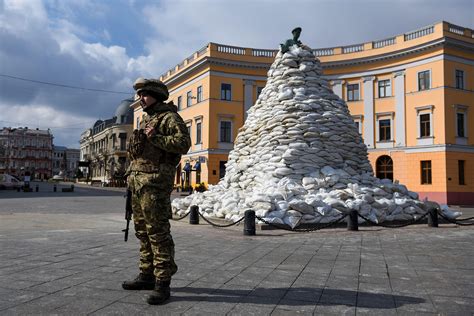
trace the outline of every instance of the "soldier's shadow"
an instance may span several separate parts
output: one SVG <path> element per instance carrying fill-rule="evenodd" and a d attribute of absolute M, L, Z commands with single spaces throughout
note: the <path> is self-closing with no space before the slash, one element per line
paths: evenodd
<path fill-rule="evenodd" d="M 195 287 L 178 287 L 172 289 L 172 297 L 171 302 L 176 301 L 195 301 L 212 302 L 243 303 L 273 305 L 277 304 L 281 304 L 293 306 L 316 305 L 338 305 L 355 306 L 365 308 L 390 309 L 394 309 L 404 305 L 413 304 L 420 304 L 425 302 L 423 298 L 401 295 L 375 293 L 336 289 L 329 289 L 302 287 L 292 288 L 256 288 L 252 290 L 224 289 L 205 288 Z"/>

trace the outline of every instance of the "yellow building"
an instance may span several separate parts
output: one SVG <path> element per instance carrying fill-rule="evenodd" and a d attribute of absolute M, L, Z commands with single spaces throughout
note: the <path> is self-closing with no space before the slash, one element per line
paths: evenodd
<path fill-rule="evenodd" d="M 313 50 L 321 61 L 325 78 L 329 80 L 334 92 L 345 100 L 369 150 L 369 156 L 376 176 L 399 181 L 420 194 L 420 198 L 427 197 L 440 203 L 459 204 L 474 204 L 474 130 L 468 126 L 474 122 L 474 31 L 445 22 L 441 22 L 413 31 L 382 40 L 348 46 Z M 171 100 L 179 107 L 181 115 L 190 129 L 193 146 L 178 168 L 176 182 L 182 183 L 182 171 L 187 162 L 193 167 L 200 161 L 201 172 L 191 172 L 191 183 L 216 183 L 224 175 L 228 152 L 232 149 L 233 141 L 244 121 L 246 110 L 254 104 L 261 88 L 265 86 L 267 72 L 277 51 L 237 47 L 210 43 L 161 76 L 161 80 L 169 86 Z M 142 114 L 140 108 L 135 108 L 134 127 Z"/>

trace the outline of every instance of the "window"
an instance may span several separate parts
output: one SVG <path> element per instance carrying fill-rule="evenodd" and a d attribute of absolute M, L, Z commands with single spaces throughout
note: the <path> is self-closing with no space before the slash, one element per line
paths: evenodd
<path fill-rule="evenodd" d="M 465 185 L 465 176 L 464 178 L 465 170 L 465 161 L 463 160 L 458 160 L 458 171 L 459 185 Z"/>
<path fill-rule="evenodd" d="M 355 101 L 359 100 L 359 84 L 348 84 L 347 87 L 347 100 L 350 101 Z"/>
<path fill-rule="evenodd" d="M 136 129 L 139 129 L 140 123 L 140 119 L 138 116 L 136 119 Z"/>
<path fill-rule="evenodd" d="M 225 177 L 226 169 L 226 165 L 227 161 L 219 161 L 219 178 L 221 179 Z"/>
<path fill-rule="evenodd" d="M 420 116 L 419 114 L 420 126 L 420 137 L 429 137 L 431 136 L 430 119 L 430 114 L 421 114 Z"/>
<path fill-rule="evenodd" d="M 199 121 L 196 125 L 196 144 L 201 144 L 202 142 L 202 123 L 200 122 Z"/>
<path fill-rule="evenodd" d="M 127 134 L 125 133 L 126 134 L 122 136 L 124 137 L 120 137 L 120 150 L 123 151 L 127 150 L 127 145 L 126 147 L 127 141 Z"/>
<path fill-rule="evenodd" d="M 426 106 L 415 107 L 417 114 L 416 126 L 417 132 L 417 145 L 423 146 L 430 145 L 434 145 L 434 130 L 433 126 L 434 118 L 434 105 L 428 105 Z"/>
<path fill-rule="evenodd" d="M 456 89 L 464 89 L 464 71 L 460 70 L 456 70 L 455 73 L 455 79 Z"/>
<path fill-rule="evenodd" d="M 432 171 L 431 161 L 421 161 L 421 184 L 431 184 L 432 182 Z"/>
<path fill-rule="evenodd" d="M 190 136 L 190 138 L 192 134 L 191 131 L 191 124 L 187 124 L 188 133 Z"/>
<path fill-rule="evenodd" d="M 179 96 L 177 100 L 177 106 L 178 110 L 181 110 L 182 108 L 182 96 Z"/>
<path fill-rule="evenodd" d="M 467 121 L 468 119 L 468 113 L 469 107 L 465 105 L 456 104 L 453 105 L 454 109 L 454 114 L 455 136 L 456 144 L 463 145 L 468 145 L 469 125 Z"/>
<path fill-rule="evenodd" d="M 389 119 L 381 119 L 383 120 L 379 120 L 379 141 L 387 141 L 391 140 L 391 120 Z"/>
<path fill-rule="evenodd" d="M 381 113 L 375 113 L 376 120 L 375 133 L 376 131 L 375 139 L 377 148 L 392 148 L 394 144 L 392 137 L 393 133 L 393 125 L 395 112 L 385 112 Z"/>
<path fill-rule="evenodd" d="M 423 71 L 418 73 L 418 89 L 419 91 L 426 90 L 430 89 L 430 72 L 429 70 L 427 71 Z"/>
<path fill-rule="evenodd" d="M 464 129 L 465 123 L 465 113 L 463 112 L 458 112 L 456 113 L 457 127 L 457 136 L 460 137 L 465 137 L 465 127 Z"/>
<path fill-rule="evenodd" d="M 382 98 L 391 96 L 391 84 L 390 79 L 386 79 L 388 80 L 384 80 L 378 81 L 378 94 L 379 98 Z"/>
<path fill-rule="evenodd" d="M 380 179 L 389 179 L 393 181 L 393 163 L 392 159 L 388 156 L 384 155 L 384 156 L 379 157 L 376 162 L 376 177 Z"/>
<path fill-rule="evenodd" d="M 260 95 L 263 89 L 263 87 L 257 87 L 257 100 Z"/>
<path fill-rule="evenodd" d="M 187 93 L 187 107 L 190 107 L 192 104 L 192 93 L 193 92 L 189 91 Z"/>
<path fill-rule="evenodd" d="M 221 86 L 221 100 L 225 100 L 230 101 L 231 99 L 231 84 L 222 83 Z"/>
<path fill-rule="evenodd" d="M 202 102 L 203 98 L 202 90 L 202 86 L 199 86 L 197 89 L 197 100 L 198 104 L 200 102 Z"/>
<path fill-rule="evenodd" d="M 231 141 L 231 127 L 232 125 L 230 121 L 221 121 L 220 124 L 220 142 L 225 142 L 230 143 Z"/>

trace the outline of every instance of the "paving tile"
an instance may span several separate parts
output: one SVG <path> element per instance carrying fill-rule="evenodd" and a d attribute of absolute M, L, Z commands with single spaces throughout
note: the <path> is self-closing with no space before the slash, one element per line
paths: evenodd
<path fill-rule="evenodd" d="M 474 301 L 469 298 L 463 298 L 451 296 L 447 296 L 429 295 L 437 311 L 442 313 L 457 314 L 461 315 L 468 314 L 474 314 Z"/>
<path fill-rule="evenodd" d="M 75 305 L 72 309 L 73 313 L 77 311 L 78 314 L 101 315 L 141 315 L 143 311 L 149 308 L 138 304 L 127 304 L 120 302 L 114 302 L 103 307 L 99 307 L 101 304 L 94 306 L 84 306 L 81 304 Z M 72 310 L 69 307 L 66 311 Z M 94 309 L 94 312 L 90 312 L 91 309 Z M 60 312 L 62 310 L 57 310 Z"/>
<path fill-rule="evenodd" d="M 66 297 L 74 296 L 75 297 L 82 297 L 94 299 L 99 299 L 113 301 L 117 300 L 129 295 L 129 292 L 122 289 L 120 290 L 113 290 L 103 289 L 88 287 L 81 285 L 77 286 L 74 286 L 59 292 L 57 292 Z"/>
<path fill-rule="evenodd" d="M 382 308 L 375 308 L 373 307 L 369 308 L 357 307 L 356 310 L 356 315 L 371 315 L 369 316 L 375 315 L 386 316 L 397 315 L 397 311 L 396 309 Z"/>
<path fill-rule="evenodd" d="M 395 309 L 395 301 L 392 295 L 375 293 L 359 292 L 357 296 L 357 307 L 372 309 Z"/>
<path fill-rule="evenodd" d="M 403 314 L 408 312 L 412 312 L 429 313 L 436 312 L 436 309 L 432 302 L 430 297 L 427 295 L 421 295 L 414 297 L 394 295 L 395 304 L 398 312 Z"/>
<path fill-rule="evenodd" d="M 294 300 L 303 301 L 314 302 L 314 303 L 318 302 L 320 298 L 323 291 L 323 289 L 319 288 L 305 288 L 299 287 L 301 288 L 290 288 L 285 294 L 284 299 L 289 300 Z"/>
<path fill-rule="evenodd" d="M 368 283 L 360 282 L 359 284 L 358 291 L 361 292 L 376 293 L 389 294 L 393 293 L 389 282 L 383 284 L 379 283 Z"/>
<path fill-rule="evenodd" d="M 298 300 L 284 299 L 279 302 L 274 311 L 271 315 L 282 315 L 288 312 L 292 312 L 297 315 L 308 315 L 312 314 L 316 306 L 316 303 L 312 302 Z"/>
<path fill-rule="evenodd" d="M 232 310 L 227 313 L 228 316 L 235 316 L 239 315 L 246 316 L 246 315 L 251 316 L 262 316 L 271 315 L 272 311 L 274 310 L 274 306 L 263 306 L 251 304 L 244 303 L 240 303 L 235 306 Z"/>
<path fill-rule="evenodd" d="M 357 292 L 355 291 L 342 290 L 328 289 L 324 289 L 320 298 L 317 305 L 323 304 L 324 305 L 340 305 L 355 306 L 357 299 Z"/>
<path fill-rule="evenodd" d="M 337 316 L 335 315 L 354 316 L 356 313 L 356 307 L 354 306 L 349 306 L 341 304 L 326 304 L 322 303 L 324 304 L 318 304 L 315 309 L 314 311 L 314 315 L 332 315 Z"/>

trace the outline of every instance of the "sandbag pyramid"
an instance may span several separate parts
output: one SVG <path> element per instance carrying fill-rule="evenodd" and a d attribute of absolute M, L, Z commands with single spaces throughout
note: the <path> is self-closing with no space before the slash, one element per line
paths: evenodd
<path fill-rule="evenodd" d="M 322 72 L 320 62 L 309 47 L 302 45 L 294 45 L 286 52 L 279 51 L 268 73 L 268 80 L 254 106 L 249 109 L 247 119 L 236 137 L 234 148 L 229 154 L 225 177 L 215 186 L 210 185 L 208 191 L 191 195 L 182 199 L 175 199 L 172 203 L 173 212 L 181 215 L 188 211 L 190 205 L 197 205 L 205 215 L 235 221 L 241 218 L 246 210 L 253 209 L 257 215 L 272 223 L 287 224 L 294 228 L 303 223 L 327 223 L 340 218 L 341 214 L 354 210 L 376 222 L 415 219 L 428 211 L 428 203 L 419 201 L 417 193 L 409 191 L 404 185 L 388 180 L 375 178 L 368 158 L 367 149 L 358 131 L 345 102 L 332 92 L 326 80 L 321 77 Z"/>

